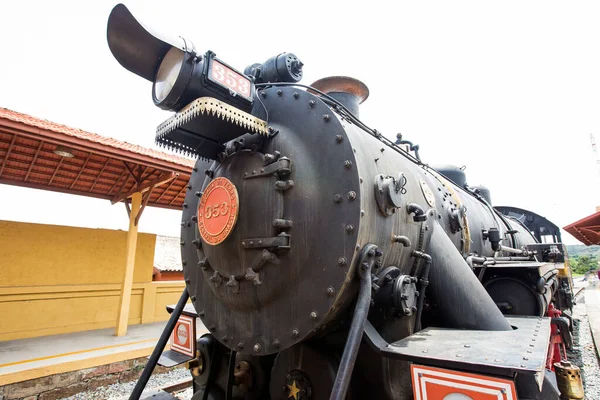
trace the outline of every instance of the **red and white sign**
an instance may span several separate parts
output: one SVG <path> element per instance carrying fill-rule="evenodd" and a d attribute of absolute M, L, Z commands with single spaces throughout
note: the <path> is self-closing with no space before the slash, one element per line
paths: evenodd
<path fill-rule="evenodd" d="M 213 58 L 211 68 L 211 78 L 235 92 L 246 97 L 250 97 L 251 85 L 251 81 L 247 78 L 239 74 Z"/>
<path fill-rule="evenodd" d="M 181 315 L 176 324 L 172 333 L 170 346 L 171 350 L 187 355 L 191 357 L 195 357 L 196 335 L 196 329 L 195 318 L 184 315 Z"/>
<path fill-rule="evenodd" d="M 510 380 L 500 379 L 482 375 L 472 374 L 437 368 L 421 366 L 412 364 L 411 371 L 413 386 L 413 391 L 415 400 L 517 400 L 516 392 L 514 382 Z"/>

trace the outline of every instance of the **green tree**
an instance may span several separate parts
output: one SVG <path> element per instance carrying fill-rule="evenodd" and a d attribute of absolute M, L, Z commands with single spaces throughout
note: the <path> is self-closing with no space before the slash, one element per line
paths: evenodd
<path fill-rule="evenodd" d="M 594 255 L 591 256 L 583 255 L 582 256 L 573 258 L 570 262 L 571 267 L 573 272 L 580 274 L 584 274 L 591 271 L 598 269 L 598 258 Z"/>

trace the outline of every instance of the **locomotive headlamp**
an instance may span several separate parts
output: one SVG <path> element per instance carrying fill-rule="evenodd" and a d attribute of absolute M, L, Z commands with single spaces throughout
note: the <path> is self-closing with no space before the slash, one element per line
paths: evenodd
<path fill-rule="evenodd" d="M 168 39 L 163 35 L 155 34 L 136 20 L 126 6 L 119 4 L 112 9 L 108 20 L 107 31 L 107 39 L 110 50 L 119 63 L 128 70 L 145 79 L 153 82 L 152 97 L 155 105 L 164 110 L 178 111 L 199 97 L 213 97 L 248 112 L 252 108 L 253 96 L 253 82 L 246 76 L 216 58 L 214 53 L 210 51 L 203 55 L 198 55 L 192 43 L 182 38 L 176 39 Z"/>
<path fill-rule="evenodd" d="M 181 72 L 184 60 L 185 53 L 179 49 L 173 47 L 167 52 L 158 69 L 154 83 L 154 88 L 153 92 L 155 101 L 161 102 L 170 94 Z"/>

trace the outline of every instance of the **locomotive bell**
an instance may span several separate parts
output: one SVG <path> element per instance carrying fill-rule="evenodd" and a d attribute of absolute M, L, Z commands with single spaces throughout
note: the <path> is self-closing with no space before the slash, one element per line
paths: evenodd
<path fill-rule="evenodd" d="M 357 117 L 359 117 L 359 105 L 363 103 L 369 96 L 369 89 L 364 83 L 357 79 L 343 76 L 332 76 L 320 79 L 316 81 L 310 86 L 328 95 L 341 103 L 351 112 Z"/>

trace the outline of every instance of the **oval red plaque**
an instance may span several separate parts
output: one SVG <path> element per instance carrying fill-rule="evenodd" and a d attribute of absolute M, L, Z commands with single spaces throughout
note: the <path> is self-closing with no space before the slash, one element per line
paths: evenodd
<path fill-rule="evenodd" d="M 235 186 L 229 179 L 222 177 L 218 177 L 209 183 L 201 197 L 197 212 L 198 226 L 199 232 L 205 243 L 212 245 L 216 245 L 222 242 L 227 238 L 234 228 L 236 223 L 239 209 L 238 204 L 238 194 Z"/>

